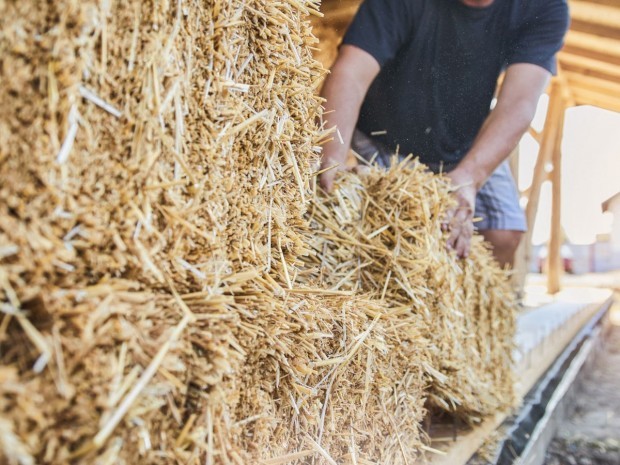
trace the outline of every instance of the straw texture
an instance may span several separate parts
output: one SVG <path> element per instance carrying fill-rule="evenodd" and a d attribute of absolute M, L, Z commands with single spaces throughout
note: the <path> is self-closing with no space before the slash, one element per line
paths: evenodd
<path fill-rule="evenodd" d="M 437 219 L 449 198 L 444 181 L 406 166 L 360 179 L 346 175 L 335 197 L 318 196 L 312 186 L 321 142 L 330 135 L 318 125 L 322 108 L 315 91 L 326 71 L 311 57 L 315 43 L 308 17 L 320 15 L 317 1 L 287 0 L 124 2 L 63 0 L 56 2 L 0 2 L 0 461 L 12 464 L 56 463 L 241 464 L 268 463 L 412 463 L 424 448 L 423 417 L 438 407 L 472 420 L 508 403 L 511 308 L 502 277 L 482 245 L 476 245 L 475 257 L 462 264 L 443 251 Z M 400 199 L 402 221 L 385 214 Z M 389 258 L 399 239 L 403 252 Z M 390 186 L 396 179 L 408 197 Z"/>
<path fill-rule="evenodd" d="M 429 404 L 432 409 L 450 412 L 471 423 L 477 422 L 481 416 L 509 406 L 512 401 L 511 353 L 514 330 L 514 299 L 505 273 L 497 267 L 480 235 L 474 237 L 471 255 L 462 261 L 445 247 L 446 238 L 441 226 L 446 210 L 452 202 L 448 180 L 429 172 L 416 160 L 407 159 L 386 171 L 372 166 L 362 178 L 350 173 L 341 177 L 339 186 L 332 197 L 316 199 L 311 212 L 311 224 L 317 229 L 313 246 L 315 253 L 309 263 L 314 266 L 313 282 L 335 291 L 344 290 L 365 293 L 388 309 L 388 314 L 406 318 L 418 327 L 423 339 L 408 340 L 407 345 L 416 350 L 408 357 L 425 365 L 429 386 Z"/>

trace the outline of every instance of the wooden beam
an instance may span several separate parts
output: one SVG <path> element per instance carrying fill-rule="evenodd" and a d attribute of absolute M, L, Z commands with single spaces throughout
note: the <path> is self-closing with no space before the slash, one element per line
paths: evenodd
<path fill-rule="evenodd" d="M 552 157 L 553 171 L 551 172 L 552 194 L 551 231 L 548 246 L 548 264 L 547 289 L 549 294 L 555 294 L 560 291 L 560 283 L 563 270 L 563 264 L 561 256 L 561 249 L 563 238 L 561 223 L 561 160 L 562 154 L 561 147 L 563 136 L 563 132 L 565 111 L 561 111 L 560 115 L 553 148 Z"/>
<path fill-rule="evenodd" d="M 571 30 L 567 33 L 565 40 L 565 46 L 572 47 L 583 50 L 586 52 L 591 51 L 599 55 L 608 55 L 611 61 L 615 58 L 620 60 L 620 40 L 612 39 L 582 32 Z"/>
<path fill-rule="evenodd" d="M 612 96 L 620 96 L 620 81 L 616 82 L 591 76 L 589 76 L 574 72 L 565 71 L 563 74 L 571 87 L 571 89 L 576 88 L 602 93 L 602 94 Z"/>
<path fill-rule="evenodd" d="M 571 107 L 576 105 L 576 102 L 572 93 L 571 87 L 568 84 L 567 78 L 563 69 L 562 63 L 558 62 L 557 65 L 557 75 L 560 81 L 562 92 L 562 96 L 564 100 L 566 108 Z"/>
<path fill-rule="evenodd" d="M 549 102 L 537 160 L 534 170 L 534 174 L 527 206 L 526 212 L 528 223 L 528 228 L 532 230 L 537 211 L 540 191 L 540 187 L 545 179 L 546 175 L 545 167 L 551 159 L 551 154 L 553 150 L 557 131 L 559 123 L 560 115 L 564 110 L 560 84 L 558 79 L 554 78 L 551 83 L 549 93 Z"/>
<path fill-rule="evenodd" d="M 613 27 L 609 27 L 595 23 L 585 22 L 577 20 L 572 20 L 571 25 L 571 29 L 573 30 L 590 34 L 603 36 L 611 38 L 620 39 L 620 28 Z"/>
<path fill-rule="evenodd" d="M 572 53 L 560 52 L 558 57 L 563 69 L 575 71 L 585 75 L 589 75 L 606 79 L 615 82 L 620 82 L 620 65 L 619 65 L 577 55 Z"/>
<path fill-rule="evenodd" d="M 531 126 L 528 128 L 528 132 L 530 135 L 536 142 L 540 144 L 541 140 L 541 133 L 537 131 L 532 127 Z"/>
<path fill-rule="evenodd" d="M 620 96 L 613 96 L 597 92 L 576 87 L 572 90 L 575 97 L 575 100 L 578 105 L 592 105 L 611 111 L 620 112 Z"/>
<path fill-rule="evenodd" d="M 437 454 L 427 454 L 428 460 L 423 461 L 421 460 L 415 462 L 415 465 L 421 465 L 422 463 L 430 465 L 465 465 L 471 458 L 497 430 L 501 424 L 508 416 L 507 412 L 499 412 L 485 418 L 477 427 L 463 431 L 459 431 L 457 440 L 453 442 L 437 441 L 431 443 L 433 447 L 439 450 L 444 449 L 441 455 Z"/>
<path fill-rule="evenodd" d="M 556 77 L 551 82 L 549 93 L 549 103 L 544 127 L 535 168 L 526 210 L 526 216 L 528 229 L 524 235 L 522 245 L 522 253 L 527 266 L 529 266 L 532 251 L 531 244 L 540 197 L 540 193 L 542 185 L 546 178 L 547 174 L 545 168 L 551 158 L 557 136 L 561 115 L 564 111 L 564 105 L 560 80 Z"/>
<path fill-rule="evenodd" d="M 620 29 L 620 8 L 588 2 L 574 0 L 570 2 L 570 10 L 572 21 L 580 21 L 613 29 Z"/>
<path fill-rule="evenodd" d="M 618 0 L 587 0 L 591 3 L 601 4 L 605 5 L 614 6 L 618 6 Z"/>
<path fill-rule="evenodd" d="M 518 186 L 519 180 L 519 171 L 520 153 L 520 149 L 518 144 L 513 150 L 509 156 L 509 162 L 512 175 L 516 185 Z"/>

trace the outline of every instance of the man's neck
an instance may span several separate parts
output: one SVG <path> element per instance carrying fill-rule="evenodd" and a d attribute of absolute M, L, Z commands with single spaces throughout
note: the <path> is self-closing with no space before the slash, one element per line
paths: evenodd
<path fill-rule="evenodd" d="M 475 8 L 483 8 L 491 5 L 495 0 L 460 0 L 464 5 Z"/>

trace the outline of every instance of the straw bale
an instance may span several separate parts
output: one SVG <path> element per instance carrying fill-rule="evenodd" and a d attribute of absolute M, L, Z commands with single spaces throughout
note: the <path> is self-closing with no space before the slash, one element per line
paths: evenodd
<path fill-rule="evenodd" d="M 380 274 L 378 260 L 385 260 L 384 231 L 367 240 L 381 250 L 368 255 L 353 224 L 338 216 L 342 232 L 325 234 L 330 199 L 309 205 L 320 140 L 328 136 L 317 124 L 321 109 L 316 90 L 325 72 L 310 54 L 315 43 L 307 17 L 317 15 L 318 3 L 310 0 L 168 1 L 64 1 L 50 2 L 0 2 L 0 460 L 10 463 L 91 463 L 208 464 L 281 463 L 288 455 L 304 463 L 361 463 L 362 459 L 389 464 L 408 463 L 423 450 L 424 437 L 420 427 L 428 397 L 431 405 L 461 402 L 460 412 L 485 412 L 504 403 L 497 391 L 507 358 L 506 335 L 511 324 L 502 295 L 501 273 L 476 269 L 494 267 L 483 250 L 463 266 L 442 252 L 436 218 L 420 226 L 415 208 L 439 212 L 446 197 L 440 180 L 426 179 L 409 206 L 407 224 L 420 231 L 444 265 L 413 264 L 425 255 L 413 247 L 411 257 L 394 260 L 410 275 L 414 299 L 390 283 L 385 294 L 364 273 Z M 376 174 L 376 186 L 341 198 L 346 206 L 359 196 L 387 205 L 398 193 L 379 193 L 381 175 Z M 455 318 L 450 298 L 462 299 L 464 319 Z M 462 359 L 477 350 L 471 374 L 462 370 Z M 380 214 L 359 225 L 367 236 Z M 437 272 L 424 284 L 420 269 Z M 494 374 L 484 373 L 484 361 L 496 366 Z M 461 295 L 456 288 L 461 281 L 469 291 Z M 383 183 L 399 177 L 394 171 Z"/>
<path fill-rule="evenodd" d="M 381 305 L 362 297 L 342 296 L 320 296 L 309 294 L 278 302 L 269 309 L 261 309 L 273 323 L 266 326 L 250 347 L 241 400 L 238 405 L 237 417 L 254 419 L 243 440 L 242 449 L 252 451 L 269 463 L 282 463 L 277 460 L 292 453 L 305 453 L 307 460 L 321 458 L 320 449 L 326 454 L 318 463 L 330 463 L 328 457 L 338 463 L 355 463 L 355 459 L 366 459 L 379 463 L 394 464 L 411 463 L 419 453 L 423 441 L 420 424 L 424 416 L 424 371 L 419 359 L 410 357 L 420 348 L 407 347 L 407 340 L 422 340 L 418 326 L 401 322 L 400 327 Z"/>
<path fill-rule="evenodd" d="M 509 406 L 513 403 L 512 390 L 511 352 L 514 329 L 514 298 L 505 274 L 495 263 L 479 235 L 474 237 L 470 257 L 461 261 L 445 247 L 445 234 L 441 229 L 442 218 L 451 204 L 450 185 L 443 177 L 434 175 L 416 160 L 407 160 L 392 166 L 387 172 L 372 166 L 362 178 L 350 173 L 342 176 L 334 195 L 317 198 L 310 213 L 317 237 L 312 245 L 316 253 L 309 259 L 316 272 L 306 275 L 313 283 L 330 289 L 368 293 L 388 309 L 417 317 L 427 341 L 420 340 L 416 345 L 423 348 L 428 359 L 426 373 L 430 384 L 428 402 L 431 409 L 449 412 L 472 424 L 483 416 Z"/>
<path fill-rule="evenodd" d="M 204 463 L 205 457 L 215 463 L 240 462 L 245 452 L 235 450 L 234 413 L 239 396 L 237 376 L 249 351 L 236 337 L 245 330 L 239 321 L 257 319 L 250 309 L 257 295 L 269 302 L 275 298 L 251 280 L 269 271 L 284 284 L 286 274 L 295 275 L 296 257 L 305 250 L 301 235 L 311 172 L 321 134 L 315 123 L 320 101 L 314 91 L 322 71 L 307 49 L 313 40 L 305 17 L 318 6 L 312 1 L 184 2 L 108 2 L 67 0 L 60 2 L 1 2 L 0 7 L 0 293 L 0 367 L 10 369 L 11 383 L 3 384 L 0 393 L 1 433 L 7 459 L 21 463 L 62 463 L 70 457 L 86 462 Z"/>

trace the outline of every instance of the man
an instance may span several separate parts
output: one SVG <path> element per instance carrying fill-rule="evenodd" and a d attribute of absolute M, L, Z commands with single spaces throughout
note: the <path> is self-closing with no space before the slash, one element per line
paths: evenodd
<path fill-rule="evenodd" d="M 433 170 L 447 172 L 454 186 L 458 206 L 445 218 L 446 228 L 450 230 L 448 244 L 461 258 L 468 255 L 473 228 L 474 214 L 482 218 L 477 229 L 493 247 L 494 254 L 501 265 L 511 265 L 526 223 L 506 160 L 535 116 L 538 100 L 555 70 L 555 55 L 562 45 L 569 20 L 567 0 L 365 0 L 343 40 L 338 57 L 323 87 L 327 126 L 337 126 L 344 144 L 337 137 L 324 146 L 322 169 L 333 168 L 322 173 L 319 180 L 324 189 L 331 191 L 337 171 L 344 168 L 349 145 L 366 157 L 375 156 L 375 162 L 386 164 L 387 153 L 415 154 Z M 505 78 L 494 109 L 490 110 L 499 75 L 505 70 Z"/>

